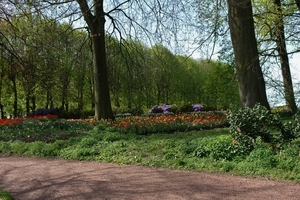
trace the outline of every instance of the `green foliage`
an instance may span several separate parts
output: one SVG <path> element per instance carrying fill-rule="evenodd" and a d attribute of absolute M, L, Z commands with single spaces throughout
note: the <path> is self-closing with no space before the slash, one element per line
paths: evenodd
<path fill-rule="evenodd" d="M 277 142 L 282 139 L 288 139 L 283 137 L 280 131 L 283 127 L 281 122 L 278 116 L 269 112 L 266 108 L 258 104 L 257 104 L 252 108 L 242 108 L 236 111 L 232 111 L 228 114 L 227 118 L 230 125 L 229 129 L 231 133 L 234 140 L 236 140 L 237 144 L 242 146 L 250 152 L 250 151 L 254 149 L 255 141 L 259 136 L 264 142 Z"/>
<path fill-rule="evenodd" d="M 13 200 L 13 199 L 12 195 L 5 191 L 0 189 L 0 199 L 3 200 Z"/>
<path fill-rule="evenodd" d="M 57 140 L 65 140 L 71 137 L 75 137 L 84 134 L 84 132 L 93 128 L 92 124 L 74 121 L 70 121 L 59 119 L 24 119 L 22 123 L 11 126 L 9 125 L 0 125 L 0 139 L 4 141 L 22 141 L 26 142 L 39 141 L 43 141 L 48 143 L 53 142 Z"/>
<path fill-rule="evenodd" d="M 52 143 L 47 143 L 43 141 L 36 141 L 32 142 L 17 140 L 5 142 L 0 141 L 0 154 L 51 157 L 58 157 L 66 159 L 85 160 L 92 160 L 106 162 L 113 162 L 123 164 L 134 164 L 182 169 L 227 172 L 239 174 L 265 176 L 291 180 L 300 180 L 300 139 L 298 138 L 291 141 L 280 141 L 277 143 L 266 143 L 261 136 L 257 136 L 255 140 L 251 142 L 252 151 L 249 153 L 247 146 L 243 146 L 234 139 L 227 128 L 208 130 L 180 132 L 176 132 L 171 134 L 164 133 L 148 135 L 138 135 L 135 133 L 130 133 L 124 134 L 120 132 L 112 130 L 108 121 L 103 121 L 92 129 L 86 130 L 77 136 L 66 138 L 63 140 L 57 140 Z M 67 127 L 64 120 L 62 120 L 63 125 L 59 126 L 58 123 L 53 128 L 53 132 L 59 132 L 60 127 Z M 45 121 L 45 124 L 38 122 L 40 127 L 46 127 L 52 125 Z"/>
<path fill-rule="evenodd" d="M 222 136 L 215 138 L 211 138 L 208 140 L 204 140 L 200 145 L 195 151 L 195 156 L 202 158 L 209 157 L 210 157 L 215 160 L 232 160 L 238 157 L 243 156 L 244 156 L 244 150 L 239 146 L 232 142 L 232 138 L 233 137 L 225 135 L 227 136 Z"/>
<path fill-rule="evenodd" d="M 84 118 L 94 115 L 93 110 L 94 101 L 91 89 L 93 81 L 92 70 L 92 58 L 88 41 L 88 34 L 84 31 L 76 29 L 65 23 L 59 23 L 52 19 L 43 18 L 33 14 L 15 16 L 11 24 L 3 22 L 3 33 L 14 48 L 10 50 L 18 56 L 16 56 L 29 65 L 24 68 L 16 68 L 10 64 L 15 62 L 8 57 L 0 58 L 3 64 L 1 69 L 3 73 L 1 102 L 7 115 L 14 114 L 14 89 L 18 90 L 17 103 L 17 114 L 22 115 L 33 110 L 37 107 L 49 108 L 58 107 L 60 111 L 59 116 L 63 118 Z M 115 114 L 128 113 L 135 115 L 141 115 L 153 105 L 167 103 L 181 105 L 197 102 L 206 105 L 205 111 L 231 107 L 238 102 L 237 85 L 233 68 L 223 63 L 212 61 L 199 61 L 186 56 L 176 56 L 160 43 L 149 48 L 142 41 L 122 40 L 122 46 L 116 38 L 106 35 L 108 74 L 111 98 Z M 26 41 L 15 37 L 16 34 L 26 37 Z M 11 26 L 16 27 L 17 33 L 11 31 Z M 7 77 L 15 77 L 15 89 L 13 81 Z M 179 110 L 171 108 L 175 113 Z M 9 71 L 15 74 L 7 74 Z M 35 44 L 34 47 L 28 44 Z"/>
<path fill-rule="evenodd" d="M 194 111 L 192 105 L 190 104 L 186 104 L 184 105 L 179 108 L 179 112 L 185 113 L 189 112 L 193 112 Z"/>
<path fill-rule="evenodd" d="M 293 117 L 293 120 L 291 124 L 290 124 L 287 122 L 288 123 L 285 123 L 291 125 L 293 133 L 293 136 L 296 138 L 300 138 L 300 112 L 296 113 Z"/>
<path fill-rule="evenodd" d="M 213 62 L 204 60 L 200 62 L 201 66 L 205 67 L 205 77 L 202 84 L 202 88 L 203 92 L 202 96 L 203 98 L 202 102 L 204 106 L 205 111 L 212 110 L 231 109 L 236 107 L 236 105 L 239 105 L 238 83 L 234 68 L 232 66 L 219 62 Z"/>

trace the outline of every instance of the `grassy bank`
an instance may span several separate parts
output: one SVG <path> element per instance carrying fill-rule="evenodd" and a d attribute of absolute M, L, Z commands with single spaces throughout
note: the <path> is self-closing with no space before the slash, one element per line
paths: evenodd
<path fill-rule="evenodd" d="M 97 126 L 92 129 L 76 135 L 65 140 L 57 140 L 52 143 L 48 143 L 40 141 L 28 142 L 18 140 L 12 141 L 0 142 L 0 153 L 7 156 L 12 155 L 49 157 L 57 157 L 65 159 L 80 160 L 90 160 L 102 162 L 109 162 L 121 164 L 129 164 L 160 167 L 188 170 L 200 171 L 219 172 L 250 176 L 261 176 L 276 179 L 300 181 L 300 167 L 299 146 L 289 143 L 283 143 L 280 148 L 272 147 L 266 143 L 258 143 L 253 151 L 248 155 L 243 155 L 234 144 L 231 136 L 227 128 L 221 128 L 209 130 L 181 132 L 177 132 L 170 134 L 165 133 L 146 135 L 138 135 L 134 133 L 129 133 L 125 134 L 116 132 L 101 126 Z"/>

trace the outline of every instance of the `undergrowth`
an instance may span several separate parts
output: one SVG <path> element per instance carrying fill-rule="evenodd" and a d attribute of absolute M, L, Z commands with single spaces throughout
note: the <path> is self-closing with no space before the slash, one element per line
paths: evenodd
<path fill-rule="evenodd" d="M 235 122 L 231 121 L 231 127 L 227 128 L 217 128 L 210 130 L 190 131 L 182 132 L 150 134 L 151 135 L 140 135 L 133 132 L 121 133 L 110 127 L 109 124 L 100 124 L 91 129 L 81 130 L 80 134 L 70 137 L 62 139 L 57 139 L 53 142 L 45 141 L 34 141 L 30 142 L 20 140 L 0 141 L 0 154 L 8 156 L 15 155 L 49 157 L 57 157 L 65 159 L 78 160 L 90 160 L 102 162 L 109 162 L 121 164 L 129 164 L 160 167 L 199 171 L 219 172 L 250 176 L 262 176 L 275 179 L 300 181 L 300 148 L 299 127 L 298 122 L 300 117 L 297 115 L 287 123 L 280 123 L 276 117 L 268 116 L 270 113 L 264 111 L 262 107 L 256 109 L 235 111 L 239 117 L 234 116 L 235 114 L 231 112 L 231 119 L 239 119 Z M 61 130 L 56 129 L 52 127 L 53 132 Z M 248 123 L 256 124 L 253 128 Z M 245 116 L 248 120 L 244 120 Z"/>

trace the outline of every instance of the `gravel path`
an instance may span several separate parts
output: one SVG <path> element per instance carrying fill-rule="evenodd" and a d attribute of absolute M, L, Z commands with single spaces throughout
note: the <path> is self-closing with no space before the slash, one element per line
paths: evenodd
<path fill-rule="evenodd" d="M 248 178 L 219 174 L 192 172 L 175 170 L 171 170 L 160 168 L 112 164 L 93 162 L 70 161 L 58 159 L 32 158 L 16 157 L 0 157 L 0 188 L 5 190 L 12 194 L 15 200 L 78 200 L 90 200 L 94 199 L 101 200 L 117 200 L 122 199 L 135 200 L 139 199 L 146 200 L 165 200 L 222 199 L 241 199 L 246 200 L 251 199 L 259 200 L 261 199 L 266 200 L 270 199 L 295 200 L 300 199 L 300 184 L 273 181 L 259 178 Z"/>

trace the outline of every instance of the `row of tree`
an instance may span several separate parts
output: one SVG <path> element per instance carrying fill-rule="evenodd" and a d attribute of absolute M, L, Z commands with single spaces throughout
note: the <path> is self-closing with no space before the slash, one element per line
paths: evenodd
<path fill-rule="evenodd" d="M 176 50 L 185 48 L 185 42 L 193 41 L 199 44 L 201 49 L 205 44 L 211 51 L 211 58 L 218 46 L 221 48 L 220 56 L 229 60 L 235 66 L 241 103 L 245 107 L 252 107 L 258 102 L 270 109 L 266 94 L 265 77 L 262 67 L 278 59 L 282 73 L 283 81 L 283 90 L 287 105 L 291 112 L 297 112 L 288 58 L 287 44 L 294 44 L 295 49 L 292 53 L 298 51 L 299 43 L 297 18 L 299 14 L 299 0 L 268 0 L 262 1 L 240 0 L 222 0 L 212 1 L 202 0 L 168 1 L 150 0 L 129 1 L 131 0 L 105 2 L 101 0 L 95 0 L 91 2 L 86 0 L 66 1 L 62 0 L 46 1 L 11 0 L 1 2 L 1 17 L 15 37 L 6 37 L 6 32 L 2 32 L 2 46 L 10 61 L 4 60 L 5 65 L 14 63 L 8 80 L 16 80 L 15 69 L 20 68 L 27 73 L 20 73 L 23 80 L 24 95 L 26 100 L 26 111 L 30 106 L 30 101 L 35 105 L 34 94 L 36 82 L 28 81 L 36 71 L 38 65 L 33 62 L 33 55 L 41 58 L 40 53 L 34 54 L 35 44 L 33 40 L 26 41 L 27 36 L 34 38 L 39 35 L 39 31 L 29 31 L 24 35 L 20 35 L 20 29 L 14 25 L 15 18 L 26 17 L 33 25 L 35 20 L 40 18 L 46 29 L 53 31 L 54 26 L 60 26 L 59 22 L 68 20 L 64 34 L 58 34 L 67 39 L 62 43 L 66 45 L 60 52 L 70 54 L 66 57 L 56 54 L 54 58 L 46 62 L 54 62 L 67 68 L 54 68 L 66 73 L 57 80 L 62 81 L 61 92 L 61 107 L 67 109 L 70 96 L 65 86 L 71 82 L 67 75 L 75 73 L 74 64 L 78 49 L 89 48 L 82 46 L 82 42 L 68 48 L 69 37 L 74 34 L 79 35 L 84 33 L 73 33 L 76 22 L 83 18 L 87 26 L 88 33 L 81 39 L 91 42 L 92 54 L 83 59 L 92 60 L 93 66 L 90 79 L 87 86 L 95 111 L 95 119 L 106 118 L 114 118 L 112 111 L 111 100 L 118 106 L 126 102 L 128 108 L 139 103 L 137 99 L 145 99 L 145 105 L 149 106 L 153 102 L 151 96 L 155 96 L 156 102 L 167 101 L 174 98 L 180 102 L 180 97 L 174 97 L 174 91 L 190 94 L 189 90 L 180 90 L 180 86 L 174 80 L 191 80 L 182 76 L 187 76 L 186 68 L 177 67 L 174 73 L 174 67 L 186 65 L 188 58 L 178 57 L 168 60 L 172 54 L 163 46 L 177 47 Z M 30 48 L 21 46 L 22 51 L 15 51 L 14 38 L 22 39 Z M 17 97 L 17 81 L 11 81 L 13 97 Z M 153 45 L 149 50 L 144 44 L 135 41 L 142 41 L 147 44 L 153 42 L 164 45 Z M 286 38 L 286 27 L 295 27 Z M 31 52 L 31 56 L 23 57 L 22 52 Z M 192 33 L 199 33 L 202 37 L 198 40 Z M 150 81 L 145 75 L 156 74 Z M 234 62 L 229 56 L 233 47 Z M 274 67 L 264 68 L 272 72 Z M 44 52 L 50 54 L 54 53 L 53 48 L 48 52 Z M 15 107 L 18 98 L 13 98 Z M 131 39 L 137 37 L 144 38 L 141 40 Z M 78 99 L 84 97 L 78 92 Z M 49 101 L 51 105 L 51 96 L 49 92 Z M 147 91 L 143 98 L 142 91 Z M 232 42 L 228 45 L 229 36 Z M 169 78 L 164 79 L 166 73 Z M 90 64 L 86 62 L 83 66 Z M 134 93 L 133 88 L 138 92 Z"/>
<path fill-rule="evenodd" d="M 8 25 L 4 20 L 1 24 L 5 37 L 1 42 L 7 46 L 11 45 L 12 49 L 1 49 L 0 70 L 1 75 L 0 86 L 0 101 L 7 113 L 16 116 L 26 113 L 32 113 L 39 108 L 58 108 L 65 111 L 74 110 L 81 112 L 94 109 L 95 103 L 93 89 L 95 85 L 93 78 L 92 57 L 89 34 L 85 31 L 77 30 L 65 23 L 59 24 L 55 20 L 42 18 L 36 15 L 15 16 Z M 201 103 L 206 106 L 218 109 L 228 108 L 238 104 L 238 97 L 236 76 L 233 67 L 223 63 L 205 60 L 200 61 L 184 56 L 174 55 L 165 47 L 161 45 L 156 45 L 150 48 L 139 41 L 125 40 L 121 46 L 117 38 L 106 36 L 106 52 L 109 88 L 113 108 L 144 110 L 158 104 L 168 103 L 181 105 L 195 103 Z M 12 54 L 8 50 L 12 50 L 16 53 Z M 14 32 L 10 29 L 14 27 Z"/>

